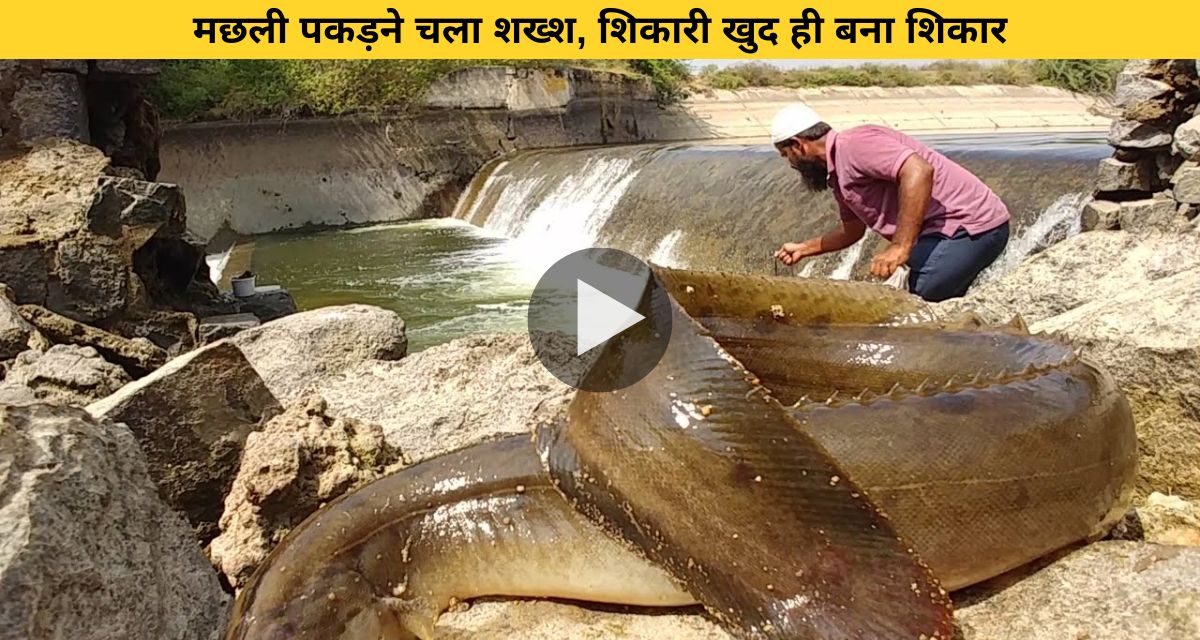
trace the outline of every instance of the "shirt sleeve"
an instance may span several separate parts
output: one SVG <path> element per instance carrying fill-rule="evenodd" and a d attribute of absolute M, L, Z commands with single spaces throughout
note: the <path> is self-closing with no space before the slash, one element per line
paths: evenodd
<path fill-rule="evenodd" d="M 915 153 L 914 149 L 884 132 L 870 130 L 856 132 L 851 147 L 846 154 L 845 141 L 839 139 L 839 144 L 853 169 L 861 175 L 873 178 L 893 181 L 897 179 L 898 173 L 905 160 Z"/>

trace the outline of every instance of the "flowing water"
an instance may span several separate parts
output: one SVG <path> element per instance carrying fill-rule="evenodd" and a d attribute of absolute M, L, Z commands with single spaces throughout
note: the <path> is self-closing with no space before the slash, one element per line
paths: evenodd
<path fill-rule="evenodd" d="M 836 209 L 828 193 L 807 193 L 798 177 L 774 151 L 761 145 L 673 144 L 534 151 L 516 154 L 482 169 L 459 200 L 453 218 L 301 235 L 260 236 L 254 241 L 253 264 L 261 283 L 281 284 L 292 292 L 301 308 L 358 301 L 393 309 L 405 318 L 413 351 L 474 332 L 524 329 L 527 297 L 546 266 L 574 250 L 594 246 L 619 248 L 662 265 L 766 273 L 782 270 L 771 257 L 779 243 L 818 234 L 837 224 Z M 1096 163 L 1111 151 L 1096 135 L 981 135 L 925 138 L 926 142 L 977 174 L 1003 198 L 1014 218 L 1009 249 L 979 280 L 996 278 L 1046 246 L 1079 231 L 1079 213 L 1086 195 L 1091 192 Z M 802 276 L 861 279 L 883 240 L 871 235 L 845 251 L 814 259 L 787 271 Z"/>

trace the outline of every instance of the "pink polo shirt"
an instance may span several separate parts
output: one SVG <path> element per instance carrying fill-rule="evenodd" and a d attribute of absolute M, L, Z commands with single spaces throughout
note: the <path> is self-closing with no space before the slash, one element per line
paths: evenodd
<path fill-rule="evenodd" d="M 842 220 L 858 219 L 890 241 L 896 230 L 899 211 L 898 172 L 906 159 L 915 152 L 933 167 L 932 194 L 920 234 L 942 233 L 951 237 L 960 227 L 973 235 L 996 227 L 1009 219 L 1009 211 L 999 197 L 977 177 L 966 169 L 907 135 L 883 126 L 864 125 L 828 134 L 826 146 L 830 186 L 839 205 Z"/>

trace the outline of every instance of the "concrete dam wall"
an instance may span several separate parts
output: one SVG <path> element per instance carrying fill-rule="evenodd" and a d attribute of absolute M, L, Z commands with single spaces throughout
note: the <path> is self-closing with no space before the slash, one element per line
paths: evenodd
<path fill-rule="evenodd" d="M 699 94 L 668 108 L 658 104 L 648 79 L 589 69 L 553 70 L 477 67 L 454 72 L 431 87 L 422 105 L 387 115 L 233 123 L 205 123 L 169 128 L 163 138 L 161 180 L 181 184 L 187 197 L 189 229 L 205 239 L 225 228 L 244 236 L 305 227 L 341 226 L 447 216 L 475 174 L 489 162 L 515 151 L 634 143 L 740 139 L 764 146 L 772 114 L 786 103 L 800 99 L 814 106 L 837 128 L 874 121 L 913 133 L 957 131 L 1094 131 L 1107 129 L 1107 118 L 1096 113 L 1094 101 L 1045 87 L 943 87 L 909 88 L 750 89 Z"/>
<path fill-rule="evenodd" d="M 705 135 L 704 126 L 692 120 L 685 110 L 660 108 L 648 81 L 619 74 L 589 70 L 523 70 L 500 67 L 469 68 L 446 77 L 431 88 L 424 105 L 388 115 L 239 123 L 202 123 L 171 128 L 164 134 L 161 179 L 186 185 L 189 228 L 206 239 L 225 226 L 242 235 L 313 226 L 331 226 L 412 219 L 449 214 L 461 190 L 487 161 L 512 150 L 668 140 Z"/>

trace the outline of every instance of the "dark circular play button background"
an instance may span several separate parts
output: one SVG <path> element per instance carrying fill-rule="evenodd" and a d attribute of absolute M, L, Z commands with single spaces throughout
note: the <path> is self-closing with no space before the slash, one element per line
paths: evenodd
<path fill-rule="evenodd" d="M 543 366 L 560 380 L 573 388 L 588 391 L 612 391 L 626 387 L 640 380 L 657 365 L 669 343 L 671 327 L 671 307 L 667 293 L 644 262 L 623 251 L 604 248 L 589 248 L 571 253 L 554 263 L 541 277 L 531 296 L 528 315 L 528 332 L 536 354 Z M 577 281 L 582 281 L 646 317 L 602 344 L 577 356 Z"/>

